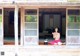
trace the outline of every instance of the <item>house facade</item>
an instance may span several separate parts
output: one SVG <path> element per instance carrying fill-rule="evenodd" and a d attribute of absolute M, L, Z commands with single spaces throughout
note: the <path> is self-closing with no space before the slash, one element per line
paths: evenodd
<path fill-rule="evenodd" d="M 0 3 L 0 41 L 1 53 L 5 53 L 2 51 L 11 51 L 12 54 L 17 53 L 19 56 L 24 54 L 29 56 L 31 55 L 26 54 L 26 52 L 30 53 L 30 52 L 34 53 L 28 49 L 31 52 L 26 51 L 28 47 L 29 48 L 33 48 L 31 47 L 35 46 L 34 48 L 35 50 L 35 47 L 43 48 L 47 50 L 47 48 L 54 48 L 51 45 L 47 47 L 48 46 L 43 46 L 39 45 L 40 40 L 39 38 L 40 34 L 39 29 L 43 26 L 43 30 L 48 27 L 54 27 L 52 28 L 59 27 L 61 32 L 62 32 L 61 34 L 65 35 L 64 41 L 65 45 L 59 46 L 59 48 L 64 49 L 62 51 L 66 50 L 65 54 L 59 53 L 60 54 L 64 55 L 67 54 L 68 51 L 72 51 L 68 54 L 69 56 L 71 52 L 75 49 L 76 53 L 72 53 L 73 55 L 77 55 L 79 56 L 80 51 L 77 51 L 80 47 L 80 1 L 78 0 L 54 0 L 56 1 L 50 0 L 49 1 L 43 0 L 45 1 L 37 0 L 33 0 L 35 1 L 31 0 L 30 1 L 28 0 L 20 1 L 16 0 L 18 1 L 11 0 L 13 1 L 9 0 L 11 1 L 2 0 Z M 66 51 L 68 50 L 64 47 L 73 48 L 75 48 L 73 49 Z M 58 52 L 59 52 L 59 50 L 58 48 L 55 53 L 53 50 L 54 54 L 55 56 L 57 51 Z M 47 21 L 48 16 L 45 15 L 49 15 L 49 18 L 55 18 L 53 19 L 48 19 Z M 19 53 L 20 52 L 23 51 L 24 49 L 24 53 L 20 54 Z M 42 54 L 43 56 L 46 55 L 47 52 L 44 54 L 43 55 L 44 51 Z M 51 49 L 49 49 L 50 51 L 49 53 L 51 54 Z M 46 17 L 41 17 L 44 15 Z M 60 18 L 65 18 L 63 19 L 58 19 Z M 44 20 L 41 18 L 45 18 Z M 38 54 L 39 52 L 37 48 Z M 44 38 L 43 43 L 45 40 Z M 40 33 L 43 34 L 45 33 Z M 36 54 L 35 52 L 34 55 Z M 11 47 L 12 45 L 12 49 Z M 55 47 L 57 48 L 57 46 Z M 55 15 L 57 16 L 54 16 Z M 60 17 L 57 17 L 58 16 Z M 42 23 L 43 21 L 43 24 Z"/>

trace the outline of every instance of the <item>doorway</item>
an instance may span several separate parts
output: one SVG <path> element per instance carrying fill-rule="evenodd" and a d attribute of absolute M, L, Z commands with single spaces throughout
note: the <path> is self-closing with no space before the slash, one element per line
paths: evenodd
<path fill-rule="evenodd" d="M 3 37 L 4 41 L 3 44 L 6 45 L 15 45 L 15 37 L 14 32 L 15 34 L 14 25 L 14 12 L 15 8 L 4 8 L 4 17 L 3 20 L 4 18 L 3 22 L 4 24 L 3 23 L 4 27 L 3 25 L 4 29 L 4 39 Z M 20 27 L 21 23 L 20 20 L 21 22 L 20 17 L 20 10 L 18 13 L 18 42 L 20 45 Z"/>
<path fill-rule="evenodd" d="M 39 11 L 40 9 L 39 14 L 39 43 L 40 45 L 44 45 L 44 42 L 45 40 L 50 41 L 54 40 L 53 35 L 52 37 L 52 32 L 54 32 L 54 30 L 57 26 L 59 29 L 58 33 L 59 31 L 61 36 L 60 37 L 60 38 L 63 43 L 67 42 L 66 41 L 65 38 L 66 40 L 66 8 L 40 8 Z"/>
<path fill-rule="evenodd" d="M 15 41 L 14 32 L 14 8 L 4 8 L 4 21 L 3 19 L 4 25 L 4 45 L 14 45 Z"/>

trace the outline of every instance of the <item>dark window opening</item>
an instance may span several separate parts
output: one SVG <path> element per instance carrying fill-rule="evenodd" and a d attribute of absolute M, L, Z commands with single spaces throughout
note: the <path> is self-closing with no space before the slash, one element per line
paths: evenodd
<path fill-rule="evenodd" d="M 15 37 L 14 32 L 15 34 L 14 25 L 14 8 L 4 8 L 4 45 L 14 45 L 15 43 Z M 20 16 L 20 12 L 19 10 L 18 17 L 18 42 L 20 45 L 20 26 L 21 24 L 20 19 L 21 21 Z"/>
<path fill-rule="evenodd" d="M 46 8 L 40 8 L 39 15 L 39 45 L 46 45 L 47 44 L 48 46 L 50 41 L 54 40 L 52 33 L 53 31 L 54 33 L 54 30 L 57 26 L 59 28 L 58 31 L 59 32 L 60 32 L 61 37 L 60 35 L 61 42 L 65 44 L 66 40 L 66 9 L 64 8 L 50 8 L 44 9 Z M 45 44 L 46 41 L 47 41 L 49 42 Z"/>

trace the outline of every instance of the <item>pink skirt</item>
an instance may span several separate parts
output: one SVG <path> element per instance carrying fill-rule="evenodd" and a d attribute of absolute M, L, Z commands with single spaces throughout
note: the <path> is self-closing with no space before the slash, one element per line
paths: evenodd
<path fill-rule="evenodd" d="M 57 46 L 59 42 L 61 42 L 60 38 L 59 40 L 55 40 L 48 42 L 52 45 L 53 45 L 57 44 Z"/>

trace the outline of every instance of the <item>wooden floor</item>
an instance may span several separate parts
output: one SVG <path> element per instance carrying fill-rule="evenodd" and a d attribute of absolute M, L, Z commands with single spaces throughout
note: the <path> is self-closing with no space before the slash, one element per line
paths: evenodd
<path fill-rule="evenodd" d="M 8 41 L 4 41 L 4 45 L 15 45 L 15 42 L 11 41 L 10 42 Z M 45 43 L 40 41 L 39 44 L 40 45 L 52 45 L 49 43 Z M 64 42 L 62 45 L 66 45 Z M 20 42 L 19 43 L 20 45 Z"/>
<path fill-rule="evenodd" d="M 4 45 L 15 45 L 15 42 L 11 41 L 4 41 Z M 18 44 L 20 45 L 20 41 Z"/>
<path fill-rule="evenodd" d="M 52 44 L 41 42 L 39 42 L 39 45 L 50 45 Z"/>
<path fill-rule="evenodd" d="M 49 43 L 45 43 L 41 41 L 40 40 L 39 45 L 52 45 Z M 62 43 L 62 45 L 66 45 L 66 43 Z"/>

